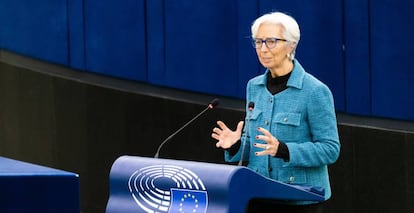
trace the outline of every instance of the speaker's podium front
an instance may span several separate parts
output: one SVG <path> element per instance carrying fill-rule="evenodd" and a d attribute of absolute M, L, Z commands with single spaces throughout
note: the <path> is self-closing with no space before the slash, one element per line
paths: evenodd
<path fill-rule="evenodd" d="M 281 183 L 262 176 L 245 167 L 208 163 L 129 156 L 122 156 L 116 160 L 112 166 L 110 174 L 110 194 L 106 209 L 107 213 L 150 212 L 184 212 L 239 213 L 244 212 L 250 199 L 257 198 L 284 200 L 324 201 L 323 191 L 316 188 Z"/>
<path fill-rule="evenodd" d="M 3 157 L 0 157 L 0 213 L 30 213 L 34 212 L 49 213 L 80 213 L 79 185 L 79 175 L 74 173 L 33 164 Z"/>

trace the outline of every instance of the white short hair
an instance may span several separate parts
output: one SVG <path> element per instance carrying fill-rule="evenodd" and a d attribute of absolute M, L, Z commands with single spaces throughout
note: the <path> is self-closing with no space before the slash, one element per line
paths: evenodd
<path fill-rule="evenodd" d="M 284 39 L 285 39 L 292 42 L 298 43 L 300 38 L 300 30 L 298 25 L 295 19 L 292 17 L 283 13 L 279 12 L 274 12 L 267 14 L 263 15 L 255 20 L 252 25 L 251 27 L 252 37 L 255 37 L 261 24 L 267 23 L 274 24 L 280 24 L 284 29 Z"/>
<path fill-rule="evenodd" d="M 284 13 L 280 12 L 274 12 L 263 15 L 255 20 L 252 25 L 251 28 L 252 37 L 255 38 L 257 34 L 259 27 L 263 24 L 270 24 L 281 25 L 284 31 L 283 30 L 283 35 L 286 40 L 294 45 L 294 49 L 292 53 L 293 54 L 292 58 L 293 58 L 295 53 L 296 47 L 299 42 L 300 38 L 300 30 L 298 24 L 294 18 Z"/>

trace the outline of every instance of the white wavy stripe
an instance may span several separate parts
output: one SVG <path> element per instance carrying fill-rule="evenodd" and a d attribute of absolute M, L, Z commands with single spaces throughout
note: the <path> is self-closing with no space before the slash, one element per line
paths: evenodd
<path fill-rule="evenodd" d="M 139 207 L 148 213 L 153 212 L 167 212 L 169 208 L 171 200 L 171 192 L 169 191 L 157 188 L 156 181 L 159 178 L 167 178 L 173 181 L 178 189 L 190 189 L 205 190 L 205 186 L 197 175 L 193 172 L 184 168 L 172 165 L 155 165 L 146 167 L 132 173 L 128 180 L 128 187 L 135 201 Z"/>

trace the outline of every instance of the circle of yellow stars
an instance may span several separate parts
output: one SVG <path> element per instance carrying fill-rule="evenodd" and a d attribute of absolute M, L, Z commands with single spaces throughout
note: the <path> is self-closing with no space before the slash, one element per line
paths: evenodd
<path fill-rule="evenodd" d="M 199 205 L 198 204 L 198 200 L 195 196 L 190 194 L 191 193 L 187 193 L 186 195 L 185 193 L 181 199 L 180 205 L 179 212 L 185 213 L 183 209 L 183 203 L 187 200 L 192 200 L 194 203 L 194 207 L 191 212 L 194 213 L 196 213 Z"/>

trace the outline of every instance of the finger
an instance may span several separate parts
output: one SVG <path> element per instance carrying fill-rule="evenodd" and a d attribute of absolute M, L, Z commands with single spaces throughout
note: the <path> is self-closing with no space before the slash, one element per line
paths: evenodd
<path fill-rule="evenodd" d="M 278 139 L 272 135 L 269 131 L 263 128 L 259 127 L 258 130 L 260 132 L 264 134 L 262 135 L 257 135 L 256 138 L 257 140 L 261 140 L 266 142 L 266 143 L 270 145 L 278 142 Z"/>
<path fill-rule="evenodd" d="M 259 152 L 255 152 L 256 157 L 257 156 L 268 155 L 268 152 L 266 151 L 257 151 Z"/>
<path fill-rule="evenodd" d="M 217 125 L 221 128 L 220 129 L 224 130 L 229 128 L 224 124 L 225 123 L 221 121 L 217 121 Z"/>
<path fill-rule="evenodd" d="M 271 144 L 271 137 L 273 136 L 269 135 L 271 136 L 261 135 L 256 135 L 256 140 L 260 140 L 265 142 L 267 143 L 263 145 L 265 146 Z M 265 147 L 261 147 L 259 148 L 263 148 Z"/>
<path fill-rule="evenodd" d="M 222 130 L 216 127 L 214 128 L 213 129 L 213 133 L 220 134 L 221 134 Z"/>
<path fill-rule="evenodd" d="M 262 134 L 269 137 L 272 136 L 270 132 L 267 130 L 261 127 L 258 127 L 258 131 L 262 133 L 264 133 Z"/>
<path fill-rule="evenodd" d="M 254 143 L 253 146 L 259 148 L 266 150 L 269 150 L 271 148 L 269 144 Z"/>
<path fill-rule="evenodd" d="M 261 135 L 256 135 L 255 139 L 256 138 L 258 140 L 265 140 L 265 137 L 267 136 Z"/>
<path fill-rule="evenodd" d="M 262 148 L 263 150 L 264 151 L 259 151 L 255 152 L 255 154 L 256 156 L 269 155 L 271 154 L 271 146 L 267 144 L 264 144 L 257 143 L 253 144 L 253 145 L 258 148 Z"/>
<path fill-rule="evenodd" d="M 213 139 L 219 140 L 220 136 L 218 134 L 212 133 L 211 136 Z"/>
<path fill-rule="evenodd" d="M 240 121 L 237 126 L 237 131 L 241 132 L 243 128 L 244 122 L 245 121 Z"/>

